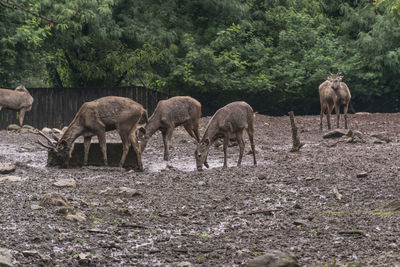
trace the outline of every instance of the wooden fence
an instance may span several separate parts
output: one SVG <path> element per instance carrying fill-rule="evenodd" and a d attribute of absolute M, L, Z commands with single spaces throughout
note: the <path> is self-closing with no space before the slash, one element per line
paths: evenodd
<path fill-rule="evenodd" d="M 69 124 L 72 120 L 78 110 L 84 102 L 90 101 L 105 96 L 121 96 L 131 98 L 144 106 L 147 110 L 150 116 L 154 110 L 159 100 L 166 99 L 169 95 L 146 88 L 133 86 L 125 87 L 86 88 L 27 88 L 34 99 L 32 109 L 25 114 L 24 125 L 27 124 L 39 129 L 44 127 L 55 128 L 60 128 Z M 0 129 L 4 129 L 10 124 L 18 124 L 17 112 L 10 110 L 0 110 Z"/>

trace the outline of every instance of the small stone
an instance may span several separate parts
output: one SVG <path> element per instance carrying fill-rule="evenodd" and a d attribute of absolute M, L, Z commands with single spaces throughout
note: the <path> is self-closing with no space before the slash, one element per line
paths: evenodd
<path fill-rule="evenodd" d="M 69 187 L 76 188 L 76 181 L 73 179 L 60 179 L 58 180 L 54 183 L 53 184 L 54 186 L 59 187 Z"/>
<path fill-rule="evenodd" d="M 279 251 L 271 251 L 263 255 L 257 257 L 253 259 L 248 262 L 247 267 L 278 267 L 276 266 L 283 267 L 298 267 L 300 266 L 296 258 L 287 253 Z"/>
<path fill-rule="evenodd" d="M 192 263 L 186 261 L 177 263 L 176 264 L 175 266 L 180 267 L 194 267 L 194 265 Z"/>
<path fill-rule="evenodd" d="M 203 181 L 199 181 L 198 184 L 200 186 L 204 186 L 206 183 Z"/>
<path fill-rule="evenodd" d="M 31 207 L 32 210 L 39 210 L 44 208 L 42 207 L 41 206 L 36 204 L 32 204 Z"/>
<path fill-rule="evenodd" d="M 38 251 L 34 250 L 24 250 L 26 251 L 22 251 L 22 254 L 25 256 L 38 256 L 40 255 Z"/>
<path fill-rule="evenodd" d="M 333 130 L 329 131 L 323 135 L 323 138 L 336 138 L 341 137 L 348 134 L 349 131 L 345 130 L 335 129 L 337 130 Z"/>
<path fill-rule="evenodd" d="M 119 194 L 123 195 L 127 197 L 130 197 L 141 196 L 141 192 L 140 194 L 137 190 L 131 188 L 125 187 L 120 187 L 119 190 Z"/>
<path fill-rule="evenodd" d="M 4 248 L 0 248 L 0 266 L 3 267 L 10 267 L 14 266 L 12 262 L 14 261 L 13 257 L 9 250 L 10 249 Z"/>
<path fill-rule="evenodd" d="M 382 132 L 378 133 L 375 133 L 370 136 L 377 138 L 380 141 L 384 142 L 389 143 L 391 140 L 387 132 Z"/>
<path fill-rule="evenodd" d="M 5 177 L 0 177 L 0 182 L 10 182 L 8 183 L 15 182 L 20 182 L 24 180 L 20 177 L 16 176 L 3 176 Z"/>
<path fill-rule="evenodd" d="M 362 173 L 358 173 L 356 177 L 359 178 L 363 178 L 368 176 L 368 173 L 366 172 L 360 172 Z"/>
<path fill-rule="evenodd" d="M 21 127 L 19 125 L 13 124 L 11 124 L 7 126 L 7 131 L 18 131 Z"/>
<path fill-rule="evenodd" d="M 124 202 L 119 198 L 115 200 L 114 203 L 117 204 L 123 204 Z"/>
<path fill-rule="evenodd" d="M 47 193 L 42 199 L 40 203 L 41 206 L 46 206 L 50 205 L 55 206 L 60 206 L 71 207 L 65 197 L 58 193 Z"/>
<path fill-rule="evenodd" d="M 52 131 L 50 128 L 46 127 L 44 127 L 41 131 L 46 134 L 50 134 Z"/>
<path fill-rule="evenodd" d="M 70 214 L 65 217 L 67 220 L 75 222 L 85 222 L 87 219 L 85 214 L 81 212 L 77 212 L 76 214 Z"/>
<path fill-rule="evenodd" d="M 397 249 L 398 247 L 399 246 L 395 243 L 391 243 L 390 242 L 389 247 L 393 249 Z"/>
<path fill-rule="evenodd" d="M 0 174 L 7 174 L 15 171 L 16 168 L 15 164 L 14 164 L 10 162 L 0 162 Z"/>

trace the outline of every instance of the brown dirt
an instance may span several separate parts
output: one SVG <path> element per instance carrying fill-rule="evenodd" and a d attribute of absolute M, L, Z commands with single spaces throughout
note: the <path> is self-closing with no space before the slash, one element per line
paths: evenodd
<path fill-rule="evenodd" d="M 22 134 L 0 131 L 0 155 L 5 159 L 17 163 L 17 170 L 12 174 L 24 178 L 22 182 L 2 183 L 0 193 L 0 247 L 11 249 L 16 266 L 35 265 L 58 266 L 88 265 L 93 266 L 174 266 L 188 262 L 196 266 L 241 266 L 256 256 L 270 250 L 286 251 L 296 256 L 302 265 L 321 265 L 325 263 L 390 266 L 400 262 L 399 241 L 400 222 L 398 212 L 385 209 L 386 204 L 399 198 L 400 154 L 399 142 L 400 114 L 350 114 L 350 127 L 365 134 L 365 142 L 348 143 L 335 139 L 323 139 L 319 127 L 319 116 L 296 116 L 303 148 L 299 152 L 291 153 L 291 135 L 289 117 L 271 117 L 257 114 L 255 131 L 258 165 L 253 167 L 251 156 L 246 154 L 242 168 L 234 167 L 238 156 L 238 147 L 229 147 L 228 170 L 222 170 L 223 156 L 222 149 L 213 147 L 209 155 L 209 162 L 214 168 L 200 172 L 195 171 L 194 151 L 196 143 L 180 127 L 174 132 L 171 160 L 167 165 L 162 159 L 163 148 L 160 134 L 154 135 L 142 157 L 146 172 L 138 173 L 131 171 L 120 172 L 118 168 L 90 167 L 75 169 L 46 168 L 46 152 L 33 142 L 38 137 L 30 133 Z M 65 219 L 65 215 L 56 212 L 57 207 L 47 207 L 37 210 L 32 209 L 32 204 L 39 204 L 44 194 L 58 192 L 64 196 L 76 211 L 84 212 L 87 222 L 72 222 Z M 77 188 L 59 188 L 52 185 L 58 178 L 73 178 L 77 183 Z M 370 134 L 384 131 L 388 133 L 392 141 L 388 143 L 375 143 Z M 121 186 L 136 190 L 134 194 L 119 193 Z M 202 118 L 201 133 L 209 118 Z M 336 198 L 334 188 L 342 195 L 341 201 Z M 246 153 L 250 147 L 246 135 Z M 108 138 L 118 138 L 113 132 Z M 366 176 L 357 178 L 364 171 Z"/>

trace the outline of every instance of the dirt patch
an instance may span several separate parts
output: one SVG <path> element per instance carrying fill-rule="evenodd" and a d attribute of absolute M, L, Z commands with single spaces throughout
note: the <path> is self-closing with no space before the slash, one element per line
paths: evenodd
<path fill-rule="evenodd" d="M 350 129 L 360 131 L 362 142 L 352 142 L 344 138 L 324 139 L 319 129 L 319 116 L 297 116 L 296 121 L 303 146 L 299 152 L 289 153 L 292 145 L 289 117 L 271 117 L 257 114 L 255 132 L 258 166 L 252 166 L 252 157 L 246 154 L 241 168 L 235 167 L 238 156 L 238 146 L 229 147 L 228 170 L 222 170 L 223 158 L 222 147 L 212 147 L 208 158 L 211 168 L 202 172 L 195 171 L 194 149 L 196 143 L 180 127 L 174 132 L 169 163 L 164 163 L 161 134 L 153 136 L 143 154 L 144 173 L 120 172 L 118 168 L 106 167 L 88 167 L 73 169 L 46 168 L 47 152 L 34 143 L 37 137 L 31 133 L 22 134 L 0 131 L 0 157 L 16 164 L 16 171 L 11 175 L 23 178 L 13 182 L 6 179 L 0 184 L 0 247 L 9 249 L 17 266 L 29 265 L 70 266 L 79 264 L 95 266 L 175 266 L 190 263 L 196 266 L 241 266 L 258 255 L 271 250 L 286 251 L 296 256 L 302 265 L 329 263 L 392 266 L 400 259 L 398 235 L 400 228 L 399 213 L 383 207 L 399 198 L 400 154 L 399 140 L 400 126 L 400 114 L 364 114 L 349 116 Z M 58 193 L 64 196 L 70 206 L 66 209 L 55 206 L 41 206 L 40 202 L 46 194 Z M 60 187 L 54 186 L 59 179 L 74 179 L 76 187 Z M 371 135 L 386 132 L 391 141 L 384 142 Z M 71 212 L 83 220 L 68 220 L 66 213 Z M 202 118 L 201 134 L 209 118 Z M 246 153 L 251 148 L 246 135 Z M 112 132 L 108 137 L 117 140 L 118 136 Z"/>

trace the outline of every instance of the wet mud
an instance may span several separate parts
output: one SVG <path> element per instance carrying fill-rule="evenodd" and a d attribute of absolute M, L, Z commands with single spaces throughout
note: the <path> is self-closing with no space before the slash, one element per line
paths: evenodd
<path fill-rule="evenodd" d="M 64 169 L 46 166 L 47 152 L 34 142 L 39 137 L 32 133 L 17 133 L 0 131 L 0 160 L 16 163 L 16 172 L 9 174 L 1 174 L 0 178 L 9 175 L 20 177 L 16 182 L 0 182 L 0 248 L 10 249 L 15 266 L 189 266 L 242 266 L 255 257 L 271 250 L 282 250 L 296 256 L 302 266 L 321 266 L 325 264 L 372 266 L 393 266 L 400 263 L 399 211 L 384 207 L 399 198 L 400 154 L 400 114 L 350 114 L 349 127 L 363 136 L 355 141 L 343 138 L 323 139 L 323 134 L 327 132 L 324 119 L 324 131 L 319 131 L 319 116 L 299 116 L 295 118 L 303 147 L 298 152 L 290 153 L 292 143 L 289 116 L 273 117 L 257 114 L 255 132 L 257 166 L 253 166 L 248 138 L 245 133 L 245 154 L 242 167 L 236 167 L 238 146 L 228 147 L 228 169 L 224 170 L 222 146 L 212 146 L 208 159 L 211 168 L 199 173 L 195 169 L 194 151 L 197 143 L 180 127 L 173 133 L 170 161 L 163 161 L 163 147 L 161 135 L 157 134 L 152 137 L 142 157 L 145 172 L 123 171 L 115 167 L 88 167 Z M 55 192 L 64 196 L 74 213 L 83 213 L 86 221 L 68 221 L 65 210 L 55 206 L 41 206 L 44 195 Z M 61 179 L 73 179 L 77 186 L 59 187 L 54 183 Z M 371 134 L 386 132 L 392 141 L 387 143 L 376 138 Z M 202 118 L 200 132 L 203 132 L 209 118 Z M 106 137 L 114 141 L 120 137 L 115 133 L 111 133 Z"/>

